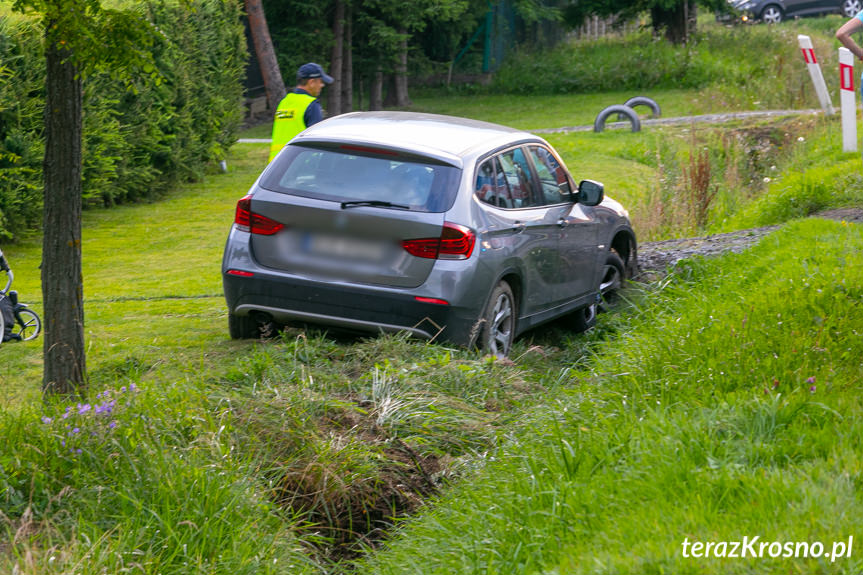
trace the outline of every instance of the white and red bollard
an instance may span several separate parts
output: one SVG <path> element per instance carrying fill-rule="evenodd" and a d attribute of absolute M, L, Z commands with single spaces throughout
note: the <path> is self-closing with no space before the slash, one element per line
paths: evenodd
<path fill-rule="evenodd" d="M 856 98 L 854 83 L 854 56 L 847 48 L 839 47 L 839 56 L 840 94 L 840 101 L 843 147 L 843 152 L 857 152 L 857 131 Z"/>
<path fill-rule="evenodd" d="M 798 35 L 798 42 L 801 49 L 817 94 L 820 104 L 826 115 L 832 115 L 834 111 L 824 78 L 814 52 L 813 45 L 809 36 L 802 35 Z"/>

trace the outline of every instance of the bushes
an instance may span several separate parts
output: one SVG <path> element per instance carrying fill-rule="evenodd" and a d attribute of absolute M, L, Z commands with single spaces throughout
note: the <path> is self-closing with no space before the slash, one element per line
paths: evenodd
<path fill-rule="evenodd" d="M 86 205 L 108 205 L 150 198 L 174 182 L 200 177 L 207 162 L 223 158 L 242 119 L 242 83 L 246 53 L 239 1 L 227 0 L 193 0 L 186 2 L 151 0 L 135 8 L 160 32 L 161 41 L 152 48 L 158 80 L 151 77 L 131 79 L 131 88 L 105 70 L 89 76 L 85 83 L 83 192 Z M 35 22 L 23 17 L 0 17 L 0 59 L 6 68 L 0 71 L 0 240 L 14 239 L 38 225 L 41 217 L 41 166 L 43 150 L 44 60 L 41 43 L 42 31 Z"/>
<path fill-rule="evenodd" d="M 806 67 L 802 65 L 796 37 L 798 29 L 788 23 L 781 28 L 762 26 L 727 28 L 707 26 L 691 44 L 677 46 L 651 37 L 647 30 L 622 37 L 565 43 L 552 50 L 540 53 L 524 51 L 513 54 L 496 74 L 492 87 L 495 93 L 538 94 L 585 93 L 608 91 L 630 91 L 656 89 L 702 89 L 716 86 L 724 97 L 749 106 L 783 108 L 804 107 L 814 101 L 814 93 L 808 80 Z M 832 46 L 825 39 L 813 38 L 820 58 L 833 63 Z M 833 87 L 834 78 L 827 79 Z"/>

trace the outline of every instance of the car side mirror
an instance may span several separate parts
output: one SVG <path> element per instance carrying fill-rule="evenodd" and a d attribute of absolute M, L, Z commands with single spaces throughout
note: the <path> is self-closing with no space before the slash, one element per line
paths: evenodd
<path fill-rule="evenodd" d="M 604 198 L 604 188 L 603 184 L 592 180 L 583 180 L 579 183 L 577 200 L 578 202 L 587 206 L 595 206 L 601 203 Z"/>

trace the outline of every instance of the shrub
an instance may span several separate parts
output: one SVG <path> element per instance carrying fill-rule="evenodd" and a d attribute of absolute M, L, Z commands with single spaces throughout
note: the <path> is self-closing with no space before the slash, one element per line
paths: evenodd
<path fill-rule="evenodd" d="M 620 38 L 573 41 L 541 53 L 526 50 L 513 54 L 496 74 L 491 88 L 497 93 L 536 94 L 586 93 L 609 91 L 628 91 L 658 89 L 710 89 L 706 96 L 756 107 L 794 108 L 817 104 L 805 67 L 801 63 L 796 35 L 798 30 L 789 23 L 781 28 L 767 27 L 705 28 L 691 44 L 678 46 L 653 38 L 646 30 Z M 832 46 L 822 39 L 813 37 L 819 57 L 823 58 L 825 69 L 834 63 Z M 745 57 L 749 54 L 766 54 L 764 58 Z M 835 88 L 835 79 L 830 77 L 828 83 Z"/>
<path fill-rule="evenodd" d="M 153 77 L 131 79 L 131 87 L 105 70 L 92 74 L 85 82 L 83 193 L 86 205 L 106 205 L 148 199 L 176 181 L 199 178 L 208 162 L 223 158 L 242 120 L 241 95 L 246 52 L 239 2 L 212 0 L 193 0 L 186 2 L 151 0 L 135 8 L 160 32 L 161 41 L 152 48 L 157 68 Z M 41 166 L 43 151 L 44 60 L 40 27 L 28 18 L 0 16 L 0 59 L 6 67 L 0 70 L 0 145 L 0 239 L 15 239 L 38 224 L 41 214 Z"/>

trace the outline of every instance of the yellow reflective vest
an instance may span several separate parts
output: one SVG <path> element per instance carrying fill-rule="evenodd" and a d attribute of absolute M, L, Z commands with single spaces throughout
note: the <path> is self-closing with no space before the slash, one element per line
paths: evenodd
<path fill-rule="evenodd" d="M 274 118 L 270 153 L 268 162 L 271 162 L 281 149 L 295 136 L 305 129 L 304 115 L 308 107 L 316 98 L 308 94 L 288 93 L 278 105 Z"/>

